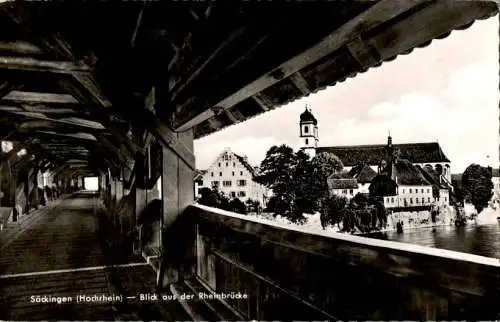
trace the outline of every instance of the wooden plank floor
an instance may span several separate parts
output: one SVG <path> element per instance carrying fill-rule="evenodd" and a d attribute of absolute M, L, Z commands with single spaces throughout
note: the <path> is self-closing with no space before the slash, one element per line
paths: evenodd
<path fill-rule="evenodd" d="M 145 262 L 135 258 L 122 258 L 119 263 L 112 263 L 122 266 L 110 266 L 102 251 L 98 233 L 99 225 L 94 210 L 94 200 L 84 195 L 76 194 L 61 202 L 59 206 L 45 214 L 43 218 L 32 223 L 18 238 L 3 249 L 0 254 L 0 320 L 186 320 L 187 317 L 177 302 L 164 302 L 140 301 L 140 294 L 150 294 L 155 292 L 156 273 Z M 79 295 L 91 296 L 98 295 L 114 296 L 119 301 L 76 302 Z M 50 300 L 70 298 L 72 302 L 60 303 L 40 303 L 44 296 Z"/>

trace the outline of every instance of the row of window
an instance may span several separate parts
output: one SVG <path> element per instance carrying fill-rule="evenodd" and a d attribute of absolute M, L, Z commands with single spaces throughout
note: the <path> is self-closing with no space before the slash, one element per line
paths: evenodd
<path fill-rule="evenodd" d="M 227 168 L 229 166 L 229 162 L 226 162 L 225 165 Z M 234 162 L 232 163 L 233 167 L 236 167 L 236 163 Z M 221 167 L 222 163 L 220 162 L 219 161 L 218 166 Z"/>
<path fill-rule="evenodd" d="M 343 191 L 342 189 L 342 194 L 347 195 L 349 193 L 351 195 L 355 194 L 354 193 L 354 190 L 352 189 L 346 190 L 348 189 L 344 189 Z"/>
<path fill-rule="evenodd" d="M 246 197 L 246 192 L 244 191 L 239 191 L 236 193 L 235 191 L 231 191 L 230 193 L 231 197 Z"/>
<path fill-rule="evenodd" d="M 416 188 L 416 189 L 409 188 L 409 193 L 413 193 L 414 190 L 415 193 L 419 193 L 419 190 L 420 190 L 420 193 L 424 193 L 424 189 L 422 187 L 421 189 Z M 430 194 L 430 190 L 429 188 L 426 189 L 428 194 L 429 192 Z M 402 189 L 402 193 L 404 194 L 405 193 L 405 189 Z"/>
<path fill-rule="evenodd" d="M 235 176 L 235 171 L 232 171 L 232 176 Z M 211 177 L 214 177 L 214 172 L 211 172 Z M 243 175 L 243 171 L 240 171 L 240 175 L 242 176 Z M 222 172 L 219 172 L 219 176 L 222 176 Z"/>
<path fill-rule="evenodd" d="M 240 187 L 248 185 L 246 180 L 237 180 L 237 186 L 241 186 Z M 226 180 L 228 181 L 223 181 L 222 183 L 224 187 L 231 187 L 232 185 L 232 181 L 230 180 Z M 219 181 L 212 181 L 211 184 L 212 187 L 216 187 L 219 186 Z M 202 180 L 198 180 L 197 183 L 198 185 L 203 186 L 203 182 Z"/>
<path fill-rule="evenodd" d="M 413 204 L 414 198 L 400 198 L 400 201 L 405 203 L 405 204 L 409 201 L 410 204 Z M 386 197 L 385 200 L 386 203 L 393 203 L 395 202 L 395 198 L 393 197 Z M 421 199 L 417 198 L 415 198 L 415 203 L 418 204 L 420 203 L 420 199 L 422 204 L 425 203 L 425 199 L 423 196 Z M 428 197 L 427 200 L 428 203 L 430 203 L 432 198 Z M 448 201 L 447 200 L 446 196 L 445 198 L 444 196 L 444 202 Z M 439 198 L 433 198 L 437 201 L 439 201 Z M 397 202 L 397 197 L 396 200 Z"/>

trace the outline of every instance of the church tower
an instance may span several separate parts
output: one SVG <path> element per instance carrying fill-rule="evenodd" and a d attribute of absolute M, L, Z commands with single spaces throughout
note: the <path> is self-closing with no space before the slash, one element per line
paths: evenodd
<path fill-rule="evenodd" d="M 300 130 L 300 149 L 307 153 L 312 159 L 316 154 L 316 149 L 318 145 L 318 130 L 317 121 L 306 104 L 306 109 L 300 116 L 300 124 L 299 122 Z"/>

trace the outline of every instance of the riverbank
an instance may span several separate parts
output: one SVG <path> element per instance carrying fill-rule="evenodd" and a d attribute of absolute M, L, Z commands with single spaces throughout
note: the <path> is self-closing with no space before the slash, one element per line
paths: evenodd
<path fill-rule="evenodd" d="M 430 228 L 451 226 L 455 226 L 456 210 L 451 206 L 441 206 L 434 222 L 432 221 L 432 217 L 429 211 L 395 213 L 388 215 L 386 228 L 375 231 L 384 233 L 397 232 L 397 223 L 402 222 L 403 231 L 412 231 L 424 228 Z M 253 213 L 248 214 L 248 215 L 262 222 L 274 223 L 278 223 L 282 225 L 288 225 L 306 231 L 317 231 L 333 233 L 343 233 L 338 225 L 333 226 L 329 226 L 323 229 L 319 213 L 304 215 L 305 219 L 303 223 L 294 223 L 284 217 L 278 216 L 275 217 L 272 213 L 263 213 L 259 214 Z M 472 205 L 466 204 L 464 208 L 465 215 L 468 219 L 465 226 L 484 223 L 496 223 L 498 214 L 498 202 L 492 202 L 489 207 L 483 210 L 479 216 Z M 372 234 L 373 232 L 366 233 L 357 232 L 355 234 L 360 236 Z M 476 218 L 472 220 L 469 218 Z"/>

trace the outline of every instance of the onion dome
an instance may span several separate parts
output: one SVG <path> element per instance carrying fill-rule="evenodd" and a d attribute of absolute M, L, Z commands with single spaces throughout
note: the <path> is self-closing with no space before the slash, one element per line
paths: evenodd
<path fill-rule="evenodd" d="M 302 123 L 307 122 L 311 122 L 315 125 L 317 125 L 317 120 L 311 112 L 306 108 L 306 109 L 300 116 L 300 122 Z"/>

